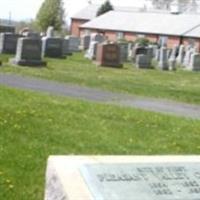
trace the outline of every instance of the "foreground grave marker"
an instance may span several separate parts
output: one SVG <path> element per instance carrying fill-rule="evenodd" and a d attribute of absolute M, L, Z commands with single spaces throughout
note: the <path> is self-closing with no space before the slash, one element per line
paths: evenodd
<path fill-rule="evenodd" d="M 30 38 L 21 38 L 19 39 L 18 40 L 17 49 L 15 58 L 10 60 L 11 63 L 16 65 L 27 66 L 45 66 L 47 62 L 43 61 L 42 62 L 42 57 L 41 52 L 42 44 L 40 39 Z"/>
<path fill-rule="evenodd" d="M 85 199 L 90 200 L 200 200 L 200 157 L 186 156 L 160 156 L 156 157 L 150 156 L 146 157 L 140 156 L 104 156 L 100 157 L 96 156 L 74 156 L 52 157 L 51 156 L 48 161 L 45 200 L 81 200 Z"/>

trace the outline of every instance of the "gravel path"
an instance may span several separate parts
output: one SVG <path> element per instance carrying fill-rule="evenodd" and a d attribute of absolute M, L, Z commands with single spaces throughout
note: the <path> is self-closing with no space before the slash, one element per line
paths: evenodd
<path fill-rule="evenodd" d="M 64 84 L 52 81 L 45 80 L 33 78 L 19 76 L 19 75 L 6 74 L 0 73 L 0 84 L 3 85 L 14 87 L 14 88 L 27 89 L 38 91 L 47 92 L 51 94 L 78 98 L 79 99 L 113 104 L 122 106 L 138 108 L 142 109 L 156 112 L 172 114 L 178 116 L 187 117 L 196 119 L 200 119 L 200 106 L 183 103 L 180 103 L 172 101 L 156 99 L 144 97 L 141 97 L 104 91 L 99 89 L 95 89 L 79 86 L 68 84 Z"/>

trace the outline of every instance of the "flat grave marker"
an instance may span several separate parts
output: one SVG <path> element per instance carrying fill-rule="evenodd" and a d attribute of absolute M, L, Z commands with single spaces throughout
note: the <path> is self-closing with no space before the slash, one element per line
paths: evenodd
<path fill-rule="evenodd" d="M 57 157 L 51 156 L 48 161 L 47 176 L 45 200 L 52 200 L 56 197 L 60 196 L 64 199 L 77 200 L 81 200 L 85 199 L 90 200 L 200 200 L 200 156 L 63 156 Z"/>

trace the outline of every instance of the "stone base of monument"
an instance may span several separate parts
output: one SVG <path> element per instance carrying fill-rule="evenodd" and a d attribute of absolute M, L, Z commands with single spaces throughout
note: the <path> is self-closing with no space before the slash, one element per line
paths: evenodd
<path fill-rule="evenodd" d="M 48 160 L 48 164 L 46 174 L 46 179 L 45 200 L 126 200 L 194 200 L 198 200 L 200 196 L 200 156 L 51 156 Z"/>
<path fill-rule="evenodd" d="M 123 64 L 121 64 L 115 63 L 117 64 L 111 63 L 103 63 L 95 61 L 93 63 L 97 65 L 99 67 L 105 67 L 118 68 L 123 68 Z"/>
<path fill-rule="evenodd" d="M 43 61 L 35 60 L 18 60 L 14 58 L 9 60 L 10 64 L 24 66 L 38 67 L 42 67 L 47 65 L 47 62 Z"/>

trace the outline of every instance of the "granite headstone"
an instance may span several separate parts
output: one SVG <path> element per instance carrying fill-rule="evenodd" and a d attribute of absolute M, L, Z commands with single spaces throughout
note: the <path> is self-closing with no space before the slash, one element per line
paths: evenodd
<path fill-rule="evenodd" d="M 17 45 L 17 49 L 15 58 L 10 60 L 11 63 L 13 64 L 25 66 L 42 66 L 46 65 L 46 62 L 42 61 L 42 43 L 40 39 L 32 38 L 19 38 L 18 41 Z"/>
<path fill-rule="evenodd" d="M 1 33 L 0 36 L 0 53 L 13 54 L 17 53 L 16 52 L 18 38 L 21 36 L 19 34 L 9 33 Z"/>
<path fill-rule="evenodd" d="M 107 44 L 101 43 L 103 44 L 99 44 L 97 48 L 97 54 L 96 61 L 98 65 L 103 66 L 114 67 L 118 68 L 123 67 L 122 62 L 121 64 L 120 53 L 120 48 L 118 44 L 114 43 Z"/>
<path fill-rule="evenodd" d="M 42 40 L 42 49 L 43 55 L 44 57 L 57 58 L 61 58 L 65 57 L 63 55 L 63 40 L 62 38 L 44 37 Z"/>

